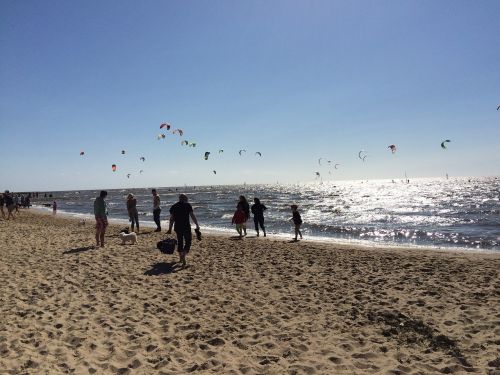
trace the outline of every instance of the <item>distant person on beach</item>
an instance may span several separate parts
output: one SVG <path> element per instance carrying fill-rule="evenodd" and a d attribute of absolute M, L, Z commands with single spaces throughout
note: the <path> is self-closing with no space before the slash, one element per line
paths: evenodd
<path fill-rule="evenodd" d="M 257 232 L 257 236 L 259 236 L 259 225 L 263 232 L 263 236 L 266 237 L 266 233 L 264 223 L 264 211 L 267 209 L 265 205 L 261 204 L 259 198 L 254 198 L 254 203 L 251 207 L 251 211 L 254 216 L 253 218 L 256 232 Z"/>
<path fill-rule="evenodd" d="M 53 215 L 56 215 L 57 209 L 57 202 L 55 201 L 54 200 L 52 205 L 53 211 Z"/>
<path fill-rule="evenodd" d="M 4 204 L 5 204 L 4 197 L 3 193 L 1 194 L 0 195 L 0 208 L 1 214 L 3 219 L 5 220 Z"/>
<path fill-rule="evenodd" d="M 292 219 L 294 224 L 295 230 L 295 236 L 294 240 L 297 241 L 297 237 L 299 234 L 301 239 L 303 238 L 300 229 L 300 227 L 302 223 L 301 215 L 298 211 L 298 206 L 294 204 L 295 205 L 291 205 L 292 215 Z"/>
<path fill-rule="evenodd" d="M 153 217 L 157 227 L 155 231 L 155 232 L 159 232 L 161 231 L 161 227 L 160 214 L 161 213 L 160 198 L 158 194 L 157 193 L 156 189 L 152 189 L 153 201 Z"/>
<path fill-rule="evenodd" d="M 238 204 L 235 212 L 232 219 L 232 224 L 235 224 L 236 229 L 239 235 L 239 238 L 242 239 L 243 237 L 243 225 L 246 221 L 246 216 L 244 211 L 241 205 Z"/>
<path fill-rule="evenodd" d="M 139 233 L 139 224 L 138 211 L 136 205 L 137 205 L 137 201 L 133 194 L 129 194 L 128 193 L 126 205 L 127 203 L 127 210 L 131 224 L 131 231 L 134 232 L 134 225 L 135 225 L 137 229 L 137 233 Z"/>
<path fill-rule="evenodd" d="M 106 203 L 104 199 L 107 195 L 107 191 L 101 191 L 99 197 L 96 198 L 94 202 L 94 213 L 96 221 L 96 243 L 97 247 L 104 247 L 104 240 L 106 228 L 108 226 L 107 215 L 107 207 Z"/>
<path fill-rule="evenodd" d="M 199 225 L 196 217 L 194 214 L 192 206 L 188 202 L 188 197 L 184 194 L 180 194 L 178 202 L 171 206 L 169 211 L 170 213 L 169 228 L 166 234 L 171 234 L 172 228 L 173 226 L 177 236 L 179 257 L 183 267 L 186 266 L 186 256 L 189 252 L 192 241 L 192 234 L 191 232 L 190 217 L 196 226 L 196 231 L 199 231 Z"/>
<path fill-rule="evenodd" d="M 246 236 L 247 234 L 246 227 L 246 223 L 250 217 L 250 207 L 248 202 L 245 196 L 241 195 L 240 194 L 238 203 L 236 208 L 240 207 L 243 211 L 245 214 L 245 219 L 243 223 L 242 224 L 243 235 Z"/>
<path fill-rule="evenodd" d="M 14 197 L 15 209 L 17 214 L 19 212 L 19 208 L 20 204 L 19 196 L 17 193 Z"/>
<path fill-rule="evenodd" d="M 15 209 L 15 204 L 13 199 L 8 190 L 6 190 L 4 195 L 4 199 L 5 205 L 7 209 L 8 213 L 7 220 L 11 219 L 9 218 L 15 219 L 13 212 Z"/>

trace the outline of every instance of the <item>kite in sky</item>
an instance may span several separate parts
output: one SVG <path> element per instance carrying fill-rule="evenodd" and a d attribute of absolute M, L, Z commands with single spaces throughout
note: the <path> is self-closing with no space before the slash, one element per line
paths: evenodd
<path fill-rule="evenodd" d="M 158 134 L 157 139 L 160 140 L 161 139 L 165 139 L 166 135 L 162 133 L 160 134 Z"/>
<path fill-rule="evenodd" d="M 213 173 L 216 174 L 217 173 L 216 170 L 213 170 Z"/>
<path fill-rule="evenodd" d="M 163 123 L 160 125 L 160 129 L 167 128 L 165 129 L 170 130 L 171 126 L 171 124 L 169 123 Z"/>
<path fill-rule="evenodd" d="M 171 132 L 174 134 L 178 133 L 180 137 L 181 136 L 182 138 L 183 134 L 183 130 L 181 129 L 176 129 Z"/>
<path fill-rule="evenodd" d="M 190 143 L 186 140 L 182 140 L 184 141 L 181 141 L 181 145 L 184 145 L 182 146 L 187 145 Z"/>
<path fill-rule="evenodd" d="M 255 155 L 257 155 L 261 157 L 262 156 L 261 152 L 255 152 Z"/>
<path fill-rule="evenodd" d="M 86 152 L 82 151 L 80 152 L 80 156 L 82 156 L 86 154 L 84 153 Z"/>
<path fill-rule="evenodd" d="M 117 168 L 116 164 L 112 164 L 112 170 L 114 173 L 117 169 Z"/>
<path fill-rule="evenodd" d="M 222 150 L 221 148 L 218 152 L 219 154 L 224 152 L 223 148 Z"/>
<path fill-rule="evenodd" d="M 441 148 L 445 149 L 447 148 L 445 144 L 446 143 L 448 143 L 452 141 L 448 139 L 446 140 L 444 140 L 441 144 Z"/>
<path fill-rule="evenodd" d="M 122 155 L 126 153 L 125 149 L 124 151 L 123 149 L 121 152 Z"/>
<path fill-rule="evenodd" d="M 359 159 L 363 160 L 363 156 L 361 155 L 365 154 L 365 150 L 360 150 L 358 153 L 358 155 Z"/>
<path fill-rule="evenodd" d="M 246 150 L 245 149 L 241 149 L 240 151 L 239 149 L 239 155 L 241 156 L 244 151 L 246 154 Z"/>
<path fill-rule="evenodd" d="M 144 162 L 145 162 L 145 157 L 140 157 L 140 160 Z"/>
<path fill-rule="evenodd" d="M 388 147 L 394 155 L 395 151 L 396 153 L 396 145 L 392 144 L 393 145 L 389 145 Z"/>
<path fill-rule="evenodd" d="M 127 178 L 130 178 L 131 174 L 127 174 L 127 176 L 126 174 Z"/>
<path fill-rule="evenodd" d="M 205 160 L 208 160 L 210 153 L 211 152 L 205 152 L 204 157 Z"/>

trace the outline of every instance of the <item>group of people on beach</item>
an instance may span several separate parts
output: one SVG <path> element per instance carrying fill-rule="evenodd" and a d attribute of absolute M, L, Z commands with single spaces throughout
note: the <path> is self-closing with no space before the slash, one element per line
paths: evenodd
<path fill-rule="evenodd" d="M 178 202 L 172 205 L 169 210 L 170 215 L 169 220 L 169 226 L 167 234 L 171 234 L 173 228 L 176 233 L 177 239 L 177 246 L 180 257 L 180 261 L 184 266 L 186 263 L 186 256 L 191 248 L 192 238 L 190 219 L 196 226 L 195 231 L 199 240 L 201 236 L 198 222 L 192 207 L 188 202 L 188 198 L 186 194 L 180 194 Z M 264 212 L 268 208 L 261 203 L 259 198 L 254 198 L 254 205 L 250 206 L 245 196 L 240 195 L 238 201 L 232 220 L 238 234 L 238 238 L 241 239 L 247 235 L 247 222 L 250 218 L 250 213 L 253 214 L 254 225 L 257 236 L 260 236 L 260 230 L 262 230 L 263 236 L 266 237 L 266 229 L 264 223 Z M 96 221 L 96 233 L 95 235 L 97 247 L 104 247 L 105 235 L 106 227 L 108 226 L 107 215 L 107 205 L 105 199 L 107 196 L 107 191 L 101 191 L 99 196 L 94 200 L 94 213 Z M 131 192 L 126 199 L 126 205 L 132 232 L 139 233 L 140 229 L 139 219 L 139 215 L 137 207 L 137 200 Z M 153 218 L 156 225 L 155 232 L 161 232 L 161 200 L 156 189 L 152 189 L 153 205 Z M 291 207 L 294 226 L 295 242 L 299 235 L 302 240 L 302 234 L 300 230 L 302 223 L 301 215 L 298 210 L 298 206 L 294 204 Z"/>
<path fill-rule="evenodd" d="M 19 208 L 28 208 L 31 206 L 30 195 L 16 194 L 9 192 L 9 190 L 5 190 L 5 192 L 0 194 L 0 213 L 3 220 L 15 219 L 14 212 L 19 212 Z M 4 209 L 5 206 L 6 212 Z"/>

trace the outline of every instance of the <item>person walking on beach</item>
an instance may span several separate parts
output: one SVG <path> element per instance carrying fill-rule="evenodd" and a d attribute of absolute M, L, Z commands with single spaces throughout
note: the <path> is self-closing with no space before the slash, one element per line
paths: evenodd
<path fill-rule="evenodd" d="M 133 194 L 129 194 L 128 193 L 126 205 L 127 203 L 127 210 L 131 224 L 131 232 L 134 232 L 134 225 L 135 225 L 137 229 L 137 233 L 139 233 L 139 224 L 138 211 L 136 205 L 137 205 L 137 201 Z"/>
<path fill-rule="evenodd" d="M 53 214 L 55 217 L 57 210 L 57 202 L 55 201 L 53 201 L 53 205 L 52 206 L 53 210 Z"/>
<path fill-rule="evenodd" d="M 7 220 L 11 219 L 9 218 L 15 219 L 13 212 L 15 210 L 15 206 L 14 201 L 8 190 L 6 190 L 4 195 L 4 199 L 5 205 L 7 209 L 8 214 L 7 216 Z"/>
<path fill-rule="evenodd" d="M 250 217 L 250 207 L 248 202 L 245 196 L 241 195 L 240 194 L 237 206 L 237 207 L 241 208 L 245 214 L 245 219 L 243 223 L 242 224 L 243 236 L 247 235 L 246 227 L 246 223 Z"/>
<path fill-rule="evenodd" d="M 293 217 L 292 218 L 294 224 L 295 230 L 295 236 L 294 240 L 297 241 L 297 235 L 300 235 L 300 239 L 303 239 L 302 234 L 300 230 L 300 227 L 302 223 L 301 215 L 298 211 L 298 206 L 294 204 L 291 207 Z"/>
<path fill-rule="evenodd" d="M 232 224 L 235 224 L 236 229 L 239 235 L 239 239 L 243 239 L 243 225 L 246 221 L 246 216 L 241 205 L 238 204 L 235 212 L 232 219 Z"/>
<path fill-rule="evenodd" d="M 171 234 L 172 228 L 173 226 L 177 236 L 179 257 L 183 267 L 186 266 L 186 256 L 189 252 L 192 241 L 192 236 L 190 222 L 190 217 L 196 226 L 196 231 L 199 231 L 199 225 L 196 217 L 194 214 L 192 206 L 188 202 L 188 197 L 184 194 L 180 194 L 178 202 L 171 206 L 169 211 L 170 213 L 169 228 L 166 234 Z"/>
<path fill-rule="evenodd" d="M 256 232 L 257 232 L 257 236 L 259 236 L 259 225 L 263 232 L 263 236 L 266 237 L 266 232 L 264 224 L 264 211 L 267 209 L 265 205 L 261 204 L 259 198 L 254 198 L 254 203 L 251 207 L 251 211 L 254 216 L 253 218 Z"/>
<path fill-rule="evenodd" d="M 154 222 L 156 223 L 157 227 L 155 231 L 156 232 L 160 232 L 161 230 L 161 226 L 160 215 L 161 211 L 160 202 L 160 198 L 158 194 L 157 193 L 156 189 L 152 189 L 153 201 L 153 214 Z"/>
<path fill-rule="evenodd" d="M 105 232 L 108 225 L 107 216 L 107 207 L 106 203 L 104 199 L 107 195 L 107 191 L 101 191 L 99 197 L 96 198 L 94 202 L 94 213 L 96 221 L 96 243 L 97 247 L 103 247 L 105 246 L 104 242 Z"/>

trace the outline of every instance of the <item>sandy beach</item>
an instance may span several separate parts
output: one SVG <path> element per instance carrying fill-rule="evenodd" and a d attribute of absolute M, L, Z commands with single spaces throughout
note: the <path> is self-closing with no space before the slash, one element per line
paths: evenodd
<path fill-rule="evenodd" d="M 117 235 L 121 226 L 109 226 L 106 248 L 94 249 L 94 222 L 79 225 L 78 220 L 23 210 L 14 221 L 0 221 L 0 373 L 5 374 L 172 374 L 199 373 L 238 374 L 408 374 L 461 373 L 500 374 L 500 254 L 402 249 L 369 249 L 301 241 L 296 243 L 251 235 L 240 242 L 229 237 L 204 235 L 201 243 L 195 240 L 185 270 L 176 267 L 177 255 L 163 255 L 154 246 L 165 234 L 148 232 L 140 234 L 138 245 L 122 245 Z"/>

